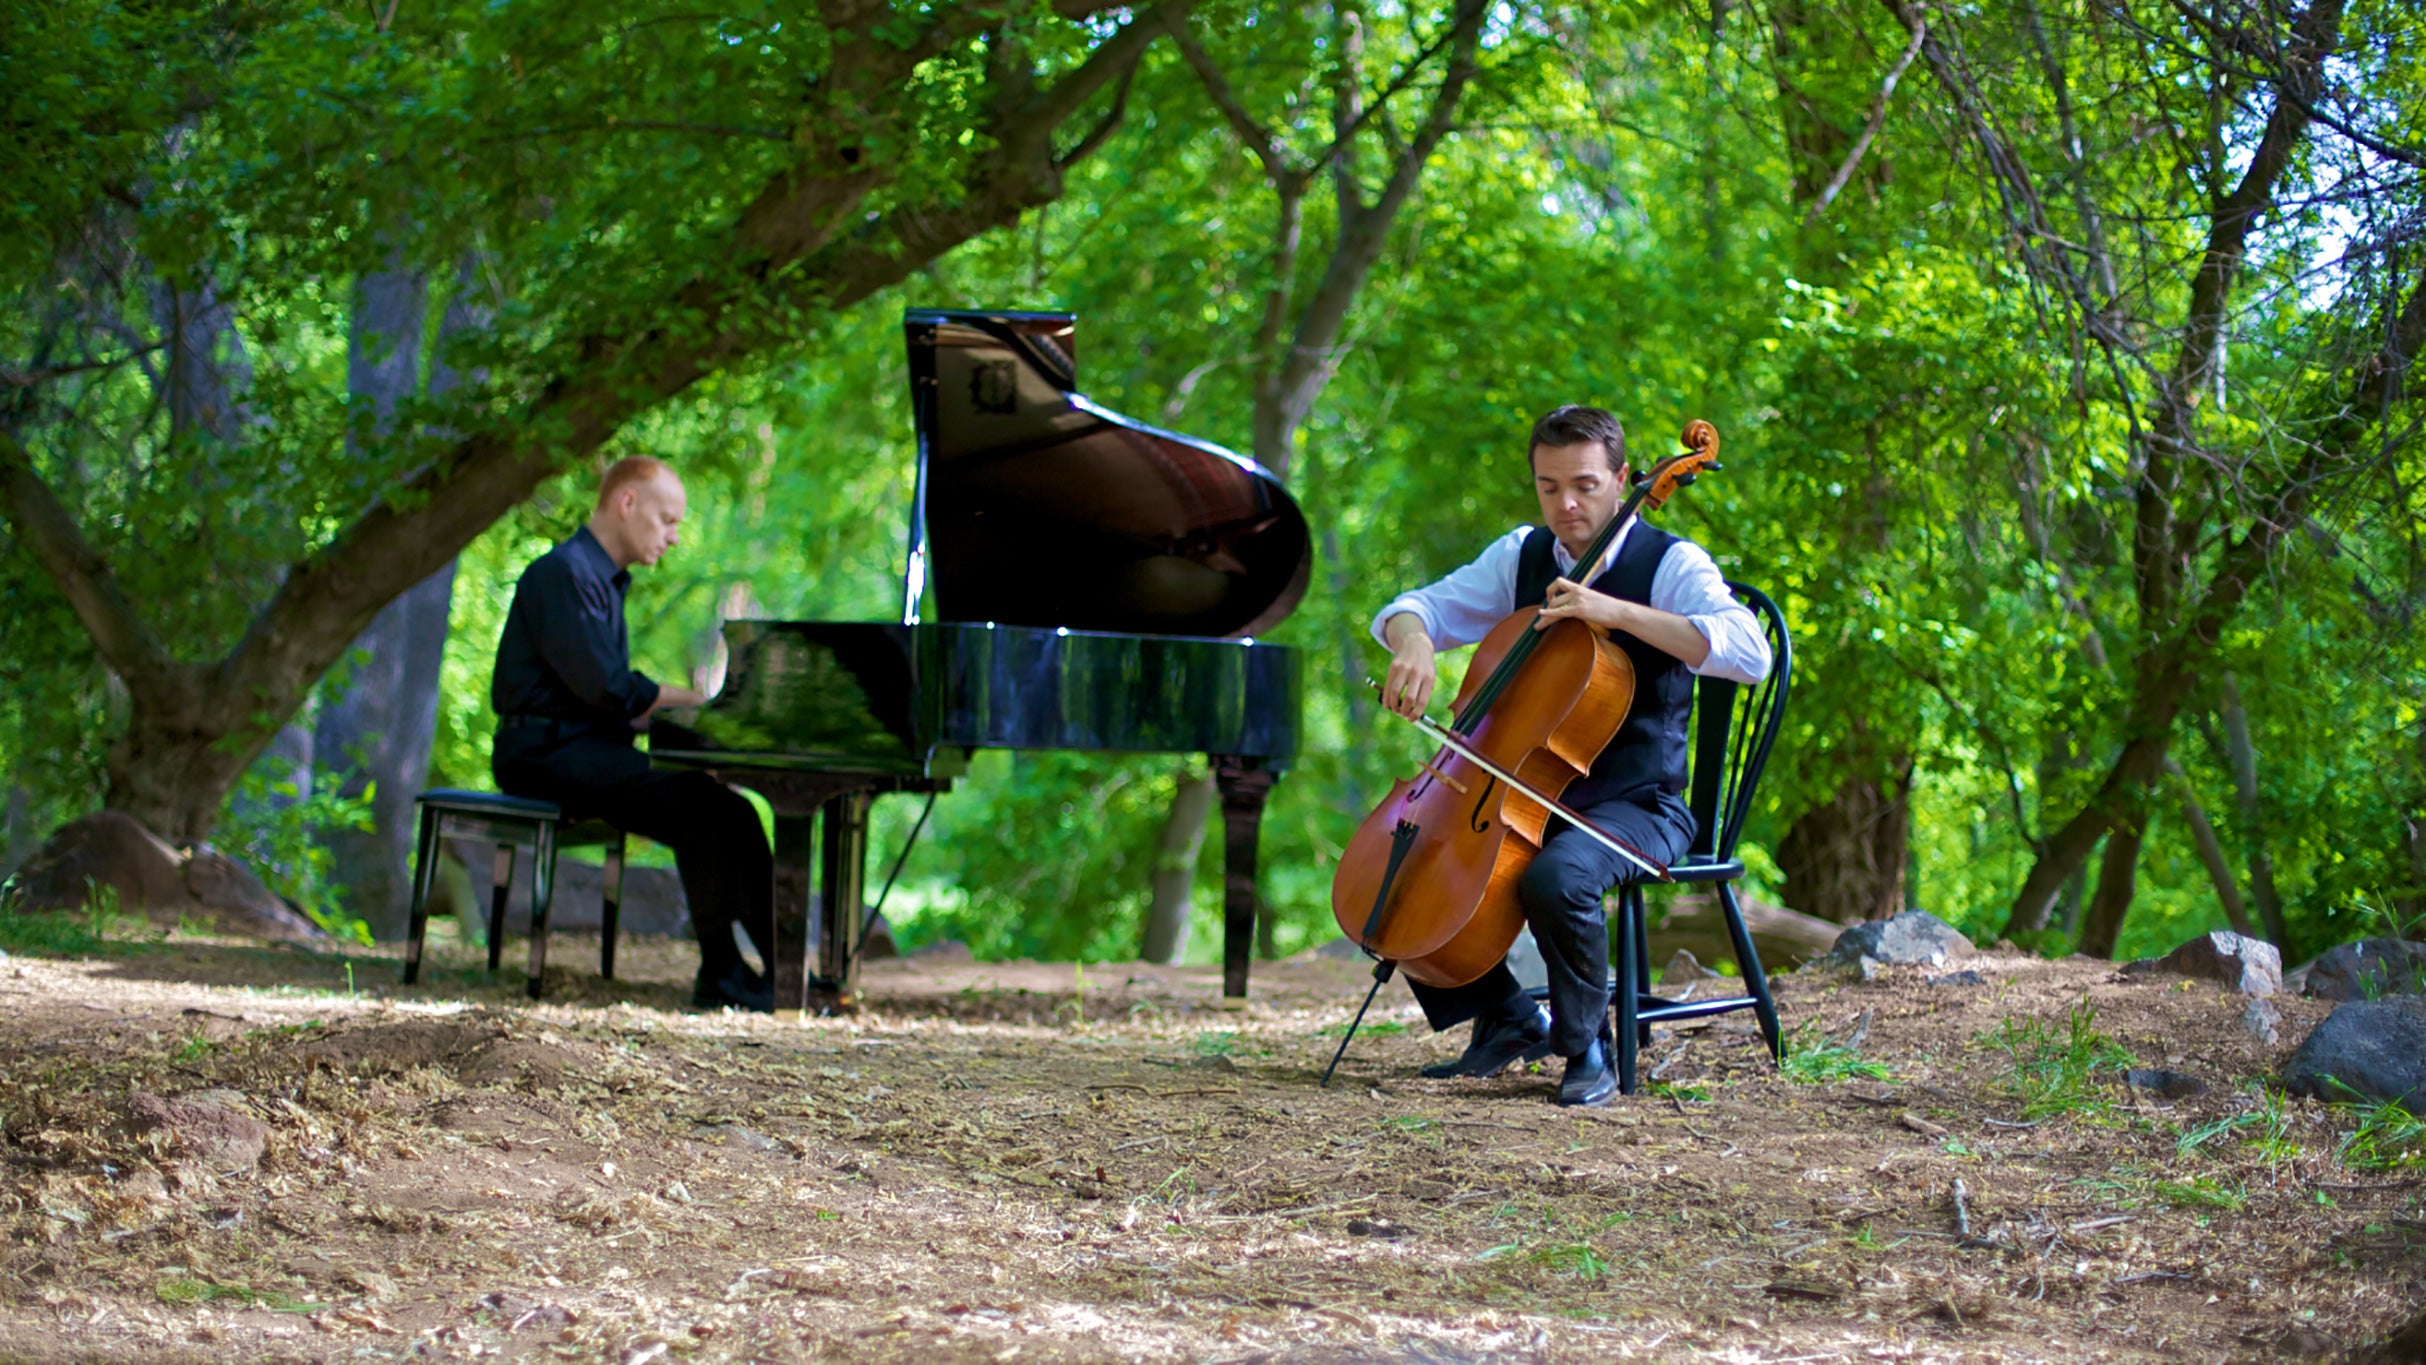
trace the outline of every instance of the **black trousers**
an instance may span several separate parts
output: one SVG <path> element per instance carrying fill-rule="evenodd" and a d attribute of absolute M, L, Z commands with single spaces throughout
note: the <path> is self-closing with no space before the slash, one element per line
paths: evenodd
<path fill-rule="evenodd" d="M 1609 1004 L 1609 937 L 1603 899 L 1609 890 L 1644 876 L 1633 864 L 1555 818 L 1543 847 L 1519 882 L 1520 903 L 1547 969 L 1553 1045 L 1560 1056 L 1580 1056 L 1605 1029 Z M 1655 791 L 1640 798 L 1611 801 L 1580 808 L 1578 813 L 1662 865 L 1673 862 L 1688 849 L 1695 822 L 1681 796 Z M 1503 961 L 1466 986 L 1444 988 L 1409 982 L 1429 1024 L 1437 1032 L 1472 1019 L 1493 1022 L 1529 1016 L 1535 1005 Z"/>
<path fill-rule="evenodd" d="M 730 974 L 742 963 L 731 928 L 738 922 L 765 959 L 773 950 L 772 858 L 756 809 L 742 796 L 704 773 L 658 770 L 627 738 L 593 731 L 559 736 L 546 728 L 511 727 L 499 731 L 492 756 L 492 770 L 502 792 L 559 804 L 572 818 L 601 820 L 670 847 L 675 853 L 705 973 L 713 980 Z"/>

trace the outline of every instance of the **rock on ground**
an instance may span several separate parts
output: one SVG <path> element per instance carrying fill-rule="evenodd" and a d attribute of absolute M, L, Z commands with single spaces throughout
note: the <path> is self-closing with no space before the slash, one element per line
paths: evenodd
<path fill-rule="evenodd" d="M 2426 993 L 2426 945 L 2393 938 L 2370 938 L 2342 944 L 2330 949 L 2296 971 L 2306 995 L 2329 1000 L 2367 1000 L 2388 996 Z"/>
<path fill-rule="evenodd" d="M 1662 970 L 1658 980 L 1664 986 L 1718 978 L 1721 974 L 1703 965 L 1689 950 L 1679 949 Z"/>
<path fill-rule="evenodd" d="M 275 897 L 247 867 L 206 844 L 182 851 L 166 843 L 129 815 L 105 809 L 60 827 L 17 875 L 15 902 L 24 909 L 77 911 L 86 908 L 97 887 L 110 888 L 119 908 L 167 929 L 187 917 L 207 920 L 228 932 L 273 939 L 312 941 L 326 938 L 316 926 Z"/>
<path fill-rule="evenodd" d="M 2368 1099 L 2398 1102 L 2414 1113 L 2426 1112 L 2426 997 L 2402 996 L 2382 1000 L 2345 1002 L 2336 1008 L 2298 1048 L 2283 1071 L 2286 1087 L 2294 1094 L 2330 1100 Z"/>
<path fill-rule="evenodd" d="M 2276 1044 L 2279 1040 L 2280 1014 L 2273 1002 L 2263 998 L 2254 998 L 2247 1001 L 2243 1014 L 2243 1027 L 2249 1035 L 2268 1045 Z"/>
<path fill-rule="evenodd" d="M 1883 965 L 1942 965 L 1950 959 L 1970 955 L 1976 950 L 1965 936 L 1926 911 L 1908 910 L 1889 919 L 1857 924 L 1841 932 L 1823 962 L 1829 966 L 1856 967 L 1864 957 Z"/>
<path fill-rule="evenodd" d="M 2124 965 L 2125 975 L 2169 974 L 2219 982 L 2250 998 L 2277 995 L 2282 985 L 2281 953 L 2273 944 L 2230 931 L 2220 930 L 2190 940 L 2162 958 L 2141 959 Z"/>

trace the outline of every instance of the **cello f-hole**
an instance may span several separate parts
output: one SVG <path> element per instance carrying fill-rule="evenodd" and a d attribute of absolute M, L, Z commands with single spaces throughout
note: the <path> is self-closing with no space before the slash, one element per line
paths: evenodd
<path fill-rule="evenodd" d="M 1495 788 L 1497 779 L 1486 775 L 1486 781 L 1482 793 L 1477 799 L 1469 820 L 1469 828 L 1477 834 L 1486 833 L 1490 827 L 1490 822 L 1483 812 Z"/>

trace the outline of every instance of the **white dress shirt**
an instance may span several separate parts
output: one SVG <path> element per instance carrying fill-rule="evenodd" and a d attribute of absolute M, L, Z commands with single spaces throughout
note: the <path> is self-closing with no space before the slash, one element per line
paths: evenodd
<path fill-rule="evenodd" d="M 1711 646 L 1707 658 L 1691 671 L 1751 685 L 1763 680 L 1771 667 L 1771 652 L 1756 616 L 1732 594 L 1711 557 L 1699 546 L 1680 538 L 1665 552 L 1653 575 L 1648 606 L 1687 618 Z M 1418 617 L 1436 647 L 1444 649 L 1475 643 L 1511 612 L 1523 544 L 1533 528 L 1521 526 L 1492 542 L 1476 559 L 1434 583 L 1394 597 L 1372 620 L 1373 637 L 1387 646 L 1384 627 L 1390 617 L 1404 612 Z M 1553 558 L 1560 575 L 1572 577 L 1576 562 L 1563 543 L 1554 542 Z M 1606 562 L 1612 562 L 1635 526 L 1631 522 L 1619 533 Z"/>

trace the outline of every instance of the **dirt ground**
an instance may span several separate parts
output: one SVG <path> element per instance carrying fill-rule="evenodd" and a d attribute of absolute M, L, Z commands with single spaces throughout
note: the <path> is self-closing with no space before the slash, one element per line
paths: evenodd
<path fill-rule="evenodd" d="M 2426 1298 L 2426 1213 L 2418 1171 L 2358 1171 L 2335 1160 L 2348 1115 L 2254 1090 L 2325 1007 L 2285 1000 L 2280 1045 L 2249 1037 L 2239 1003 L 2208 984 L 2120 980 L 2107 964 L 1985 956 L 1971 985 L 1911 969 L 1868 983 L 1800 974 L 1780 979 L 1782 1008 L 1806 1047 L 1829 1035 L 1892 1074 L 1794 1082 L 1772 1068 L 1743 1014 L 1660 1033 L 1645 1057 L 1658 1091 L 1579 1114 L 1549 1105 L 1557 1068 L 1482 1082 L 1427 1082 L 1412 1073 L 1464 1041 L 1428 1035 L 1394 986 L 1329 1090 L 1315 1081 L 1366 980 L 1355 962 L 1259 963 L 1251 1008 L 1225 1013 L 1211 970 L 897 961 L 873 968 L 862 1015 L 805 1024 L 685 1012 L 691 948 L 627 941 L 618 983 L 595 977 L 596 940 L 559 936 L 544 1005 L 444 954 L 422 988 L 398 987 L 394 961 L 179 938 L 87 960 L 0 959 L 0 1359 L 697 1361 L 701 1360 L 1411 1362 L 2295 1359 L 2339 1355 L 2382 1335 Z M 2163 1101 L 2102 1081 L 2080 1107 L 2025 1119 L 2009 1058 L 1986 1041 L 2007 1017 L 2061 1031 L 2083 999 L 2135 1064 L 2194 1074 L 2207 1092 Z"/>

